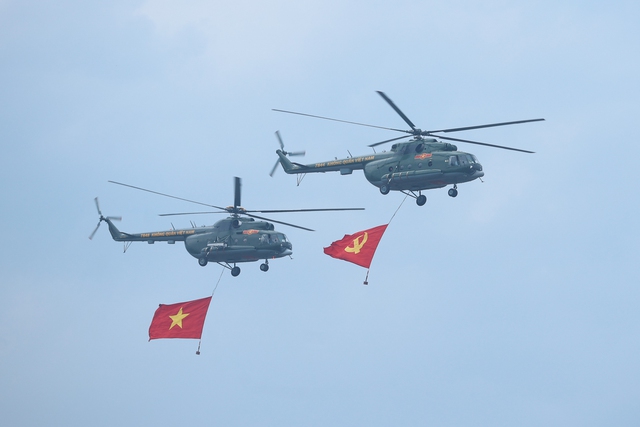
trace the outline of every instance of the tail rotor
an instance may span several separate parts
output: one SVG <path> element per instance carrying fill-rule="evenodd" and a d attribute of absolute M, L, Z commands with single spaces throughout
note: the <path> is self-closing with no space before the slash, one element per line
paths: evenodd
<path fill-rule="evenodd" d="M 112 216 L 104 217 L 102 214 L 99 204 L 99 202 L 97 196 L 94 200 L 96 205 L 97 211 L 99 215 L 99 221 L 96 227 L 93 231 L 89 237 L 91 241 L 99 228 L 101 224 L 101 222 L 109 220 L 112 221 L 121 221 L 123 217 L 119 216 Z"/>
<path fill-rule="evenodd" d="M 306 153 L 306 151 L 300 151 L 288 152 L 284 150 L 284 144 L 281 136 L 279 131 L 276 131 L 275 134 L 278 140 L 282 153 L 286 156 L 304 156 Z M 280 162 L 281 161 L 277 160 L 272 169 L 269 176 L 273 177 L 274 174 Z"/>

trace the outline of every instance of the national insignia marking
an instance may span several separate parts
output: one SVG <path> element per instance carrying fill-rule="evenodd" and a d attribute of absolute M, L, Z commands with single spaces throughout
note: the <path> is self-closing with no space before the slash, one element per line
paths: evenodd
<path fill-rule="evenodd" d="M 357 237 L 353 240 L 353 247 L 349 246 L 345 247 L 346 252 L 358 254 L 367 241 L 368 239 L 368 234 L 366 231 L 364 234 Z M 362 238 L 362 241 L 359 240 Z"/>
<path fill-rule="evenodd" d="M 168 316 L 172 319 L 172 323 L 169 329 L 171 329 L 175 326 L 177 325 L 181 328 L 183 327 L 182 324 L 182 320 L 187 317 L 191 313 L 183 313 L 182 311 L 182 307 L 181 307 L 176 315 Z"/>

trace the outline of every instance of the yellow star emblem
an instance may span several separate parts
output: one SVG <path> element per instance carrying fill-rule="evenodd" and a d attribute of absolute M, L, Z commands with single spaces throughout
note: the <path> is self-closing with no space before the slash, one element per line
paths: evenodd
<path fill-rule="evenodd" d="M 168 316 L 172 319 L 172 323 L 169 329 L 171 329 L 176 325 L 178 325 L 181 329 L 182 327 L 182 320 L 190 314 L 191 313 L 183 313 L 182 311 L 182 307 L 181 307 L 176 315 Z"/>

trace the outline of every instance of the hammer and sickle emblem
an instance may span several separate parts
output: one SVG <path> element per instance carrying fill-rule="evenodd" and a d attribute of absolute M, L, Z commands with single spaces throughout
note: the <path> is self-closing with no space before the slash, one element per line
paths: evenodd
<path fill-rule="evenodd" d="M 349 246 L 348 245 L 345 249 L 346 252 L 358 254 L 367 241 L 368 239 L 368 234 L 366 231 L 364 234 L 355 238 L 353 241 L 353 247 Z M 359 240 L 362 238 L 362 241 Z"/>

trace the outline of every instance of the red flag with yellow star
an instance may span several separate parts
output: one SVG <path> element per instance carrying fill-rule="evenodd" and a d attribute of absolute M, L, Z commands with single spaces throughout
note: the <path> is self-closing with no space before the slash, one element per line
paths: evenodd
<path fill-rule="evenodd" d="M 208 297 L 201 299 L 168 305 L 160 304 L 153 317 L 149 330 L 149 340 L 163 338 L 181 338 L 200 339 L 209 305 L 212 297 Z"/>
<path fill-rule="evenodd" d="M 373 257 L 379 243 L 388 225 L 389 224 L 385 224 L 349 235 L 345 235 L 342 239 L 334 242 L 328 247 L 324 248 L 324 253 L 332 257 L 351 262 L 363 267 L 369 268 Z"/>

